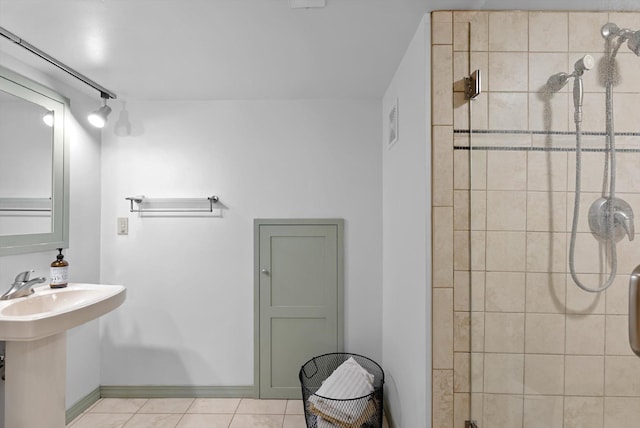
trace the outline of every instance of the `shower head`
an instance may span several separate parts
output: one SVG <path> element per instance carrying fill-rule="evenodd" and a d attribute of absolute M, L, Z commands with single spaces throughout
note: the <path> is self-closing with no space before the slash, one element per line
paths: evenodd
<path fill-rule="evenodd" d="M 585 72 L 583 71 L 589 70 L 593 68 L 595 64 L 594 58 L 590 55 L 588 55 L 588 54 L 578 60 L 574 65 L 574 73 L 577 75 L 581 75 Z"/>
<path fill-rule="evenodd" d="M 628 37 L 627 45 L 632 52 L 638 56 L 640 56 L 640 31 L 634 31 L 629 34 Z"/>
<path fill-rule="evenodd" d="M 627 45 L 630 50 L 638 56 L 640 56 L 640 31 L 634 31 L 624 28 L 619 28 L 615 23 L 607 23 L 602 27 L 601 32 L 602 36 L 609 41 L 611 41 L 618 36 L 618 43 L 613 55 L 617 52 L 617 48 L 625 41 L 627 41 Z"/>

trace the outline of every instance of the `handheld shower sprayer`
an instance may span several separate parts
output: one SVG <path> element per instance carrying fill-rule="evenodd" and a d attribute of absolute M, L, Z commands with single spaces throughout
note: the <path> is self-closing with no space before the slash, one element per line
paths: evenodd
<path fill-rule="evenodd" d="M 590 70 L 595 66 L 595 61 L 592 56 L 587 54 L 574 63 L 574 75 L 582 75 L 585 71 Z"/>
<path fill-rule="evenodd" d="M 584 72 L 593 68 L 596 63 L 591 55 L 585 55 L 574 64 L 574 71 L 572 75 L 574 78 L 573 94 L 574 106 L 574 119 L 577 123 L 582 121 L 582 107 L 584 90 L 583 85 L 582 76 Z"/>
<path fill-rule="evenodd" d="M 586 55 L 574 63 L 574 71 L 570 74 L 562 72 L 554 74 L 548 79 L 547 84 L 548 89 L 552 92 L 556 92 L 563 88 L 566 85 L 570 78 L 578 78 L 582 76 L 584 72 L 593 68 L 596 63 L 591 55 Z"/>

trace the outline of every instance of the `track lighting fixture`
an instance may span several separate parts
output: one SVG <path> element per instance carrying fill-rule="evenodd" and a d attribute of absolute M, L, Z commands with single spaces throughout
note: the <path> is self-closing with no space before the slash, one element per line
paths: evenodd
<path fill-rule="evenodd" d="M 101 93 L 102 98 L 103 102 L 102 106 L 98 109 L 94 111 L 88 116 L 88 120 L 94 127 L 99 128 L 103 128 L 107 121 L 108 116 L 112 110 L 107 104 L 108 95 L 104 93 Z"/>
<path fill-rule="evenodd" d="M 99 91 L 104 104 L 97 110 L 91 113 L 88 118 L 89 122 L 94 126 L 98 128 L 103 128 L 106 123 L 108 116 L 112 109 L 106 104 L 108 99 L 116 99 L 117 97 L 115 93 L 107 89 L 38 48 L 4 28 L 0 26 L 0 36 L 9 40 L 65 72 L 89 86 Z M 48 126 L 53 126 L 54 119 L 52 111 L 44 115 L 43 120 Z"/>

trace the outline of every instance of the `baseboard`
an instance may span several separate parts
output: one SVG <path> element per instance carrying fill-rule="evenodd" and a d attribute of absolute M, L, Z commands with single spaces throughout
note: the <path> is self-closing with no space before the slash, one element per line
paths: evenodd
<path fill-rule="evenodd" d="M 66 424 L 70 423 L 74 419 L 90 407 L 97 401 L 101 398 L 101 394 L 100 387 L 98 387 L 82 398 L 65 411 Z"/>
<path fill-rule="evenodd" d="M 176 386 L 170 385 L 107 385 L 99 387 L 100 393 L 100 397 L 105 398 L 250 398 L 254 397 L 254 389 L 253 385 L 247 386 L 200 386 L 180 385 Z"/>

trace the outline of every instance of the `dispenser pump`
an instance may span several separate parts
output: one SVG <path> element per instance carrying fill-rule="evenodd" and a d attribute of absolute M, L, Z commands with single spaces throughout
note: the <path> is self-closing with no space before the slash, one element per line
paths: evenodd
<path fill-rule="evenodd" d="M 64 256 L 62 253 L 62 248 L 58 248 L 59 253 L 56 257 L 55 261 L 51 263 L 50 274 L 51 278 L 50 287 L 53 288 L 62 288 L 68 286 L 68 262 L 64 260 Z"/>

